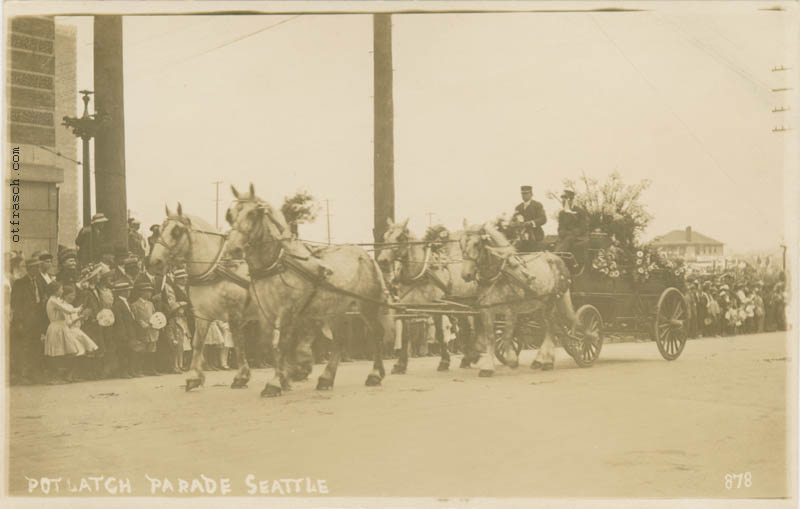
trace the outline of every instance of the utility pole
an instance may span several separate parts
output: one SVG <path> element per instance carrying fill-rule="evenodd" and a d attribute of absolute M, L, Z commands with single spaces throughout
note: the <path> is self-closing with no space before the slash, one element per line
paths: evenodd
<path fill-rule="evenodd" d="M 94 92 L 87 90 L 81 90 L 79 93 L 83 95 L 84 110 L 83 114 L 80 118 L 64 116 L 62 123 L 65 127 L 72 128 L 73 134 L 82 139 L 83 156 L 82 165 L 83 169 L 82 178 L 83 202 L 83 226 L 91 224 L 91 172 L 90 149 L 90 140 L 94 138 L 104 120 L 103 118 L 98 118 L 97 114 L 89 114 L 88 111 L 89 96 Z"/>
<path fill-rule="evenodd" d="M 217 230 L 219 230 L 219 185 L 223 183 L 223 181 L 215 181 L 211 183 L 216 186 L 215 210 L 215 225 Z"/>
<path fill-rule="evenodd" d="M 428 218 L 428 225 L 429 227 L 432 226 L 432 218 L 435 214 L 432 212 L 427 212 L 426 215 Z"/>
<path fill-rule="evenodd" d="M 381 242 L 387 226 L 387 218 L 394 220 L 395 197 L 394 178 L 394 133 L 392 47 L 392 25 L 391 14 L 373 14 L 374 110 L 374 221 L 373 233 L 375 242 Z"/>
<path fill-rule="evenodd" d="M 329 200 L 327 199 L 325 200 L 326 206 L 326 210 L 327 232 L 327 242 L 329 246 L 331 243 L 331 238 L 330 219 Z"/>

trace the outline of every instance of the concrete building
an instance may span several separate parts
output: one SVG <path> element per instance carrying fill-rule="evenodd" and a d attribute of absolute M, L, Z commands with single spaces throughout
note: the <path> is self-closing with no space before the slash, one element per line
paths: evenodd
<path fill-rule="evenodd" d="M 72 133 L 60 125 L 63 115 L 76 116 L 76 34 L 73 28 L 57 26 L 53 17 L 26 16 L 11 18 L 9 25 L 6 60 L 7 134 L 4 143 L 7 163 L 5 173 L 5 217 L 14 222 L 4 233 L 6 250 L 21 250 L 27 255 L 36 250 L 46 249 L 56 256 L 59 244 L 72 246 L 78 230 L 78 185 L 77 142 Z"/>
<path fill-rule="evenodd" d="M 650 243 L 651 246 L 657 248 L 668 256 L 673 257 L 680 257 L 687 261 L 708 262 L 720 259 L 724 256 L 724 243 L 697 232 L 693 232 L 691 226 L 687 226 L 685 230 L 674 230 L 664 235 L 654 238 Z"/>

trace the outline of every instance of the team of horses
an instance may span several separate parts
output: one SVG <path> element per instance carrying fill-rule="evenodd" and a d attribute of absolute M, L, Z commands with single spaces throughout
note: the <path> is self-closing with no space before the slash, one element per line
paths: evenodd
<path fill-rule="evenodd" d="M 186 383 L 186 391 L 203 385 L 203 343 L 211 320 L 231 322 L 239 365 L 231 387 L 244 388 L 251 377 L 240 328 L 245 321 L 257 319 L 263 333 L 270 337 L 274 360 L 274 376 L 266 384 L 261 396 L 278 396 L 291 388 L 291 381 L 305 379 L 312 371 L 311 344 L 319 332 L 331 341 L 329 360 L 317 383 L 317 390 L 332 390 L 341 354 L 340 342 L 332 333 L 334 321 L 355 309 L 363 317 L 367 332 L 374 344 L 374 361 L 365 385 L 379 386 L 385 376 L 383 349 L 387 338 L 401 318 L 398 309 L 444 302 L 469 302 L 472 312 L 458 315 L 458 329 L 471 332 L 472 341 L 466 342 L 462 368 L 478 363 L 479 376 L 491 376 L 495 370 L 495 353 L 510 367 L 518 366 L 518 353 L 510 341 L 520 315 L 538 312 L 544 317 L 545 339 L 531 368 L 552 369 L 555 355 L 554 324 L 565 320 L 573 329 L 580 328 L 570 297 L 570 272 L 560 257 L 549 252 L 519 254 L 503 235 L 489 224 L 471 225 L 464 221 L 464 230 L 441 240 L 421 241 L 409 231 L 407 222 L 389 223 L 374 258 L 365 249 L 350 245 L 311 246 L 294 237 L 281 211 L 256 196 L 252 183 L 245 194 L 232 187 L 234 201 L 225 214 L 231 228 L 228 234 L 220 233 L 198 218 L 183 213 L 180 204 L 174 213 L 167 208 L 159 239 L 148 258 L 150 271 L 159 274 L 178 264 L 184 265 L 190 276 L 188 290 L 196 321 L 192 363 Z M 436 313 L 434 320 L 441 356 L 438 370 L 447 370 L 451 361 L 442 326 L 442 313 Z M 408 341 L 403 339 L 399 359 L 391 372 L 405 374 L 408 363 Z M 501 313 L 506 321 L 499 344 L 506 346 L 496 350 L 495 316 Z"/>

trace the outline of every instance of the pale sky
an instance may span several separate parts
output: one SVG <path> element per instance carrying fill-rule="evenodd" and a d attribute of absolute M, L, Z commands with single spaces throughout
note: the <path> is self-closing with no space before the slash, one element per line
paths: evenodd
<path fill-rule="evenodd" d="M 784 154 L 798 153 L 787 144 L 797 132 L 773 133 L 775 125 L 795 125 L 796 113 L 771 113 L 772 108 L 796 103 L 796 91 L 775 93 L 769 89 L 794 85 L 796 71 L 770 72 L 775 65 L 791 66 L 794 47 L 786 41 L 792 13 L 757 10 L 766 4 L 712 2 L 707 4 L 647 4 L 650 12 L 575 14 L 393 15 L 396 218 L 411 217 L 411 227 L 422 234 L 432 212 L 434 221 L 459 229 L 463 217 L 476 224 L 510 211 L 519 202 L 519 185 L 530 184 L 550 215 L 559 206 L 545 192 L 561 190 L 561 180 L 585 174 L 602 179 L 615 168 L 631 183 L 646 178 L 654 181 L 644 198 L 655 218 L 644 239 L 689 226 L 738 250 L 773 248 L 784 238 Z M 276 204 L 300 188 L 330 203 L 333 242 L 368 242 L 372 240 L 372 16 L 323 16 L 137 17 L 124 19 L 126 147 L 129 207 L 146 227 L 163 220 L 164 204 L 181 201 L 185 210 L 214 222 L 214 181 L 221 180 L 220 224 L 230 199 L 230 183 L 242 189 L 254 181 L 258 195 Z M 91 18 L 72 18 L 79 29 L 79 88 L 91 87 Z M 326 240 L 326 220 L 322 214 L 315 224 L 301 226 L 302 238 Z M 555 233 L 553 220 L 544 229 Z"/>

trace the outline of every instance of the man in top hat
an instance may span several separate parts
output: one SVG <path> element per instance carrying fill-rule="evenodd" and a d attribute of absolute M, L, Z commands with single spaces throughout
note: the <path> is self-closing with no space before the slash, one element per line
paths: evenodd
<path fill-rule="evenodd" d="M 129 251 L 143 261 L 147 253 L 145 239 L 139 231 L 140 226 L 140 222 L 133 218 L 129 218 L 128 247 Z"/>
<path fill-rule="evenodd" d="M 532 186 L 521 186 L 521 191 L 522 203 L 517 205 L 512 216 L 512 222 L 524 224 L 524 229 L 520 239 L 517 243 L 516 248 L 522 252 L 528 252 L 537 251 L 539 247 L 538 244 L 543 241 L 544 237 L 542 226 L 546 223 L 547 219 L 544 209 L 541 203 L 532 199 Z"/>
<path fill-rule="evenodd" d="M 90 263 L 101 261 L 102 249 L 106 243 L 105 229 L 109 219 L 102 213 L 96 213 L 92 218 L 90 225 L 86 225 L 81 229 L 76 238 L 75 243 L 78 247 L 78 256 L 80 265 L 84 266 Z"/>
<path fill-rule="evenodd" d="M 562 252 L 570 252 L 575 256 L 577 263 L 581 265 L 584 263 L 585 251 L 588 246 L 588 215 L 585 209 L 574 204 L 575 192 L 570 189 L 565 189 L 561 195 L 562 205 L 562 209 L 559 213 L 558 220 L 558 232 L 559 240 L 556 250 Z"/>

